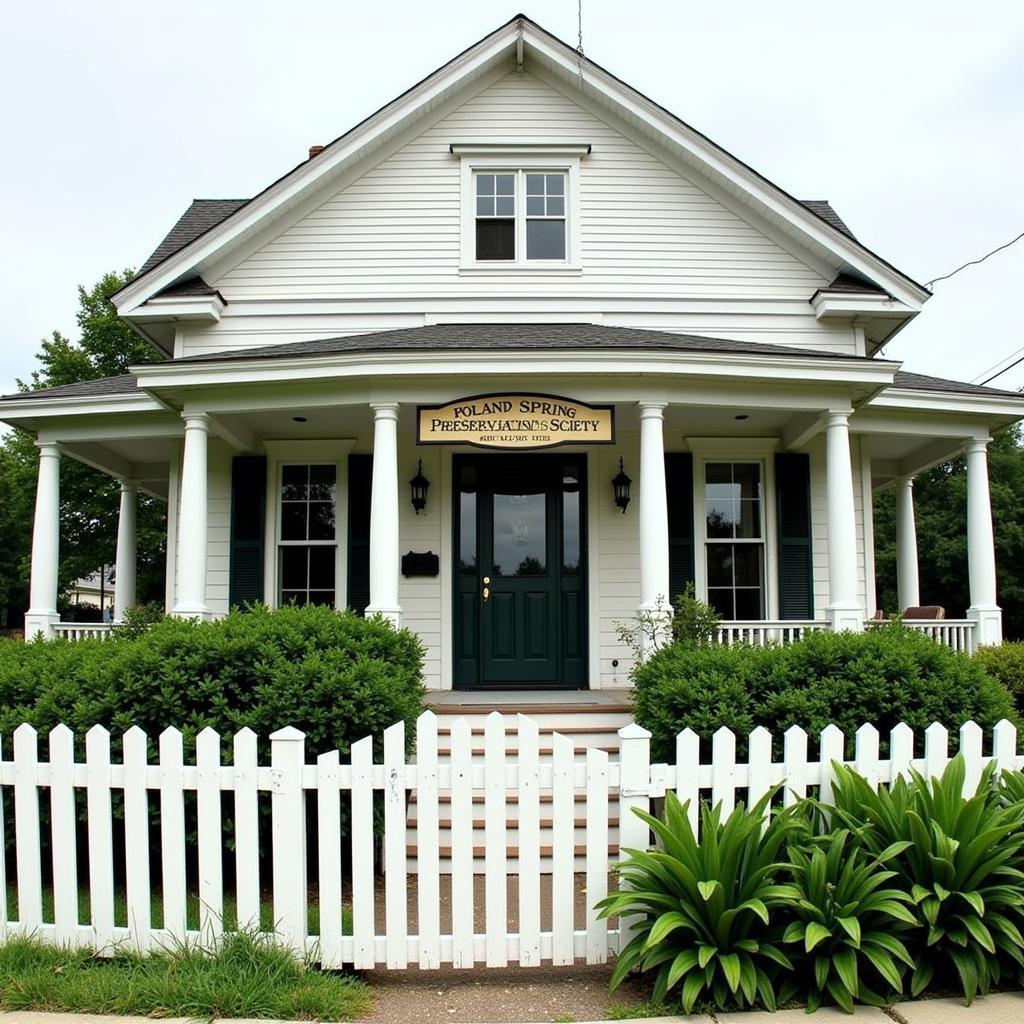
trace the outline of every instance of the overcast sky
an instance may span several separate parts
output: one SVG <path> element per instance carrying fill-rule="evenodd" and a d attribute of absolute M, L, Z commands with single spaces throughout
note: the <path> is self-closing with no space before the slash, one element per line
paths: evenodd
<path fill-rule="evenodd" d="M 56 328 L 75 337 L 76 285 L 92 283 L 109 269 L 139 266 L 193 197 L 249 197 L 300 161 L 312 143 L 326 143 L 518 12 L 495 0 L 353 3 L 342 0 L 135 0 L 35 1 L 5 5 L 0 25 L 0 197 L 4 243 L 0 251 L 0 392 L 29 373 L 40 338 Z M 1024 2 L 864 0 L 855 5 L 804 3 L 584 0 L 584 52 L 798 197 L 829 200 L 865 243 L 919 281 L 927 281 L 1024 231 Z M 886 351 L 913 370 L 969 381 L 1024 345 L 1018 302 L 1024 282 L 1024 242 L 935 287 L 935 296 Z M 524 13 L 575 45 L 577 0 L 535 1 Z M 1002 387 L 1024 387 L 1024 364 L 995 382 Z"/>

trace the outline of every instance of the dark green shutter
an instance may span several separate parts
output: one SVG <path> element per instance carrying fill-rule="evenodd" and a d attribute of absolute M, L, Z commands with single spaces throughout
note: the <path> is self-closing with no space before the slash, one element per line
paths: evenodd
<path fill-rule="evenodd" d="M 348 471 L 348 606 L 363 615 L 370 600 L 369 587 L 369 559 L 370 503 L 372 472 L 372 455 L 354 454 L 349 456 Z"/>
<path fill-rule="evenodd" d="M 693 463 L 691 453 L 665 453 L 668 521 L 669 525 L 669 576 L 670 594 L 666 595 L 670 601 L 685 590 L 687 584 L 695 581 L 694 550 Z"/>
<path fill-rule="evenodd" d="M 809 619 L 813 617 L 813 586 L 810 496 L 810 461 L 808 455 L 797 453 L 780 453 L 775 456 L 775 481 L 777 508 L 779 565 L 779 613 L 781 619 Z"/>
<path fill-rule="evenodd" d="M 266 497 L 266 458 L 262 456 L 235 456 L 232 463 L 232 480 L 229 591 L 229 606 L 264 602 L 264 517 Z"/>

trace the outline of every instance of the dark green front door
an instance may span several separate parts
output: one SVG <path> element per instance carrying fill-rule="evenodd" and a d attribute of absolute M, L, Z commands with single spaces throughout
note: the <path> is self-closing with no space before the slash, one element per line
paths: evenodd
<path fill-rule="evenodd" d="M 525 686 L 578 688 L 586 686 L 585 461 L 583 456 L 530 455 L 524 456 L 493 455 L 476 457 L 456 456 L 454 466 L 455 491 L 454 684 L 461 688 Z"/>

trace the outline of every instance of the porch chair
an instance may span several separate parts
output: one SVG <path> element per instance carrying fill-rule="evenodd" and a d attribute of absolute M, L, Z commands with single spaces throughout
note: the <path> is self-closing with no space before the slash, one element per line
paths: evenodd
<path fill-rule="evenodd" d="M 904 609 L 902 613 L 902 618 L 912 620 L 941 620 L 945 618 L 945 610 L 943 606 L 931 605 L 927 606 L 912 606 Z"/>

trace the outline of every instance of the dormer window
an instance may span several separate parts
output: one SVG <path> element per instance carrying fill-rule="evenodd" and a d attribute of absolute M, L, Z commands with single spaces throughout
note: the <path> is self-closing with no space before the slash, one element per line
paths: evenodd
<path fill-rule="evenodd" d="M 452 145 L 452 152 L 462 158 L 463 186 L 463 248 L 461 266 L 463 270 L 500 271 L 506 269 L 548 271 L 579 271 L 579 159 L 589 151 L 589 146 L 489 146 L 473 144 Z"/>

